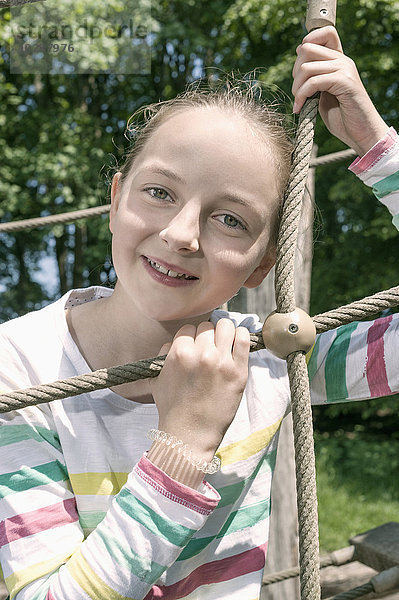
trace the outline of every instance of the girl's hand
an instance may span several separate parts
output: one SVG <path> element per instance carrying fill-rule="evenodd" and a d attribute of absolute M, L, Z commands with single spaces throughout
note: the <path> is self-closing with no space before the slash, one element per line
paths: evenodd
<path fill-rule="evenodd" d="M 335 28 L 330 25 L 313 31 L 304 38 L 302 43 L 297 49 L 297 57 L 293 70 L 294 81 L 292 88 L 292 92 L 295 97 L 294 112 L 299 112 L 306 99 L 317 92 L 321 92 L 319 111 L 323 120 L 330 132 L 356 151 L 362 157 L 368 150 L 386 134 L 388 127 L 376 110 L 362 83 L 355 64 L 350 58 L 344 55 L 339 37 Z"/>
<path fill-rule="evenodd" d="M 217 322 L 216 327 L 210 322 L 201 322 L 197 328 L 193 325 L 184 325 L 176 334 L 172 343 L 164 345 L 160 351 L 160 355 L 169 351 L 163 368 L 159 376 L 150 380 L 150 386 L 159 414 L 159 428 L 187 443 L 194 454 L 207 460 L 211 460 L 238 408 L 247 381 L 250 338 L 248 330 L 243 327 L 235 327 L 231 320 L 224 318 Z"/>

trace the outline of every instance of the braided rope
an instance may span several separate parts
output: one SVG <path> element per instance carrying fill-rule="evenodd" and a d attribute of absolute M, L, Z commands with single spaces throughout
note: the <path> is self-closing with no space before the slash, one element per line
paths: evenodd
<path fill-rule="evenodd" d="M 291 401 L 293 421 L 298 517 L 299 549 L 301 600 L 320 600 L 321 595 L 319 565 L 319 546 L 316 479 L 312 416 L 309 383 L 304 352 L 294 352 L 287 357 L 287 364 L 291 393 Z M 294 265 L 299 223 L 304 192 L 309 166 L 319 99 L 314 97 L 307 100 L 301 111 L 297 130 L 295 147 L 292 159 L 292 170 L 284 201 L 278 241 L 275 277 L 275 288 L 277 312 L 286 313 L 295 310 Z"/>
<path fill-rule="evenodd" d="M 354 150 L 350 149 L 340 151 L 317 157 L 310 160 L 310 168 L 315 167 L 327 164 L 331 164 L 333 163 L 342 161 L 350 158 L 354 158 L 357 154 Z"/>
<path fill-rule="evenodd" d="M 4 223 L 0 223 L 0 233 L 8 233 L 37 228 L 49 225 L 70 223 L 71 222 L 93 216 L 105 214 L 110 211 L 110 204 L 100 206 L 54 215 Z"/>
<path fill-rule="evenodd" d="M 350 304 L 318 315 L 313 318 L 317 332 L 320 333 L 363 318 L 374 315 L 383 310 L 399 305 L 399 285 L 388 290 L 379 292 L 373 295 L 354 302 Z"/>
<path fill-rule="evenodd" d="M 319 563 L 319 570 L 330 566 L 340 566 L 354 561 L 354 546 L 350 546 L 345 548 L 340 549 L 320 558 Z M 300 566 L 295 566 L 281 571 L 269 574 L 263 577 L 262 585 L 265 586 L 280 582 L 300 575 Z"/>
<path fill-rule="evenodd" d="M 15 221 L 13 222 L 0 223 L 0 233 L 14 233 L 18 231 L 58 224 L 65 224 L 89 217 L 94 216 L 101 215 L 109 212 L 110 204 L 102 206 L 89 208 L 60 214 Z M 316 167 L 322 165 L 341 161 L 356 155 L 356 153 L 351 149 L 329 154 L 315 158 L 310 161 L 310 167 Z M 0 8 L 3 2 L 8 6 L 9 0 L 0 0 Z M 25 0 L 21 0 L 21 3 L 25 3 Z M 40 0 L 28 0 L 31 2 Z"/>
<path fill-rule="evenodd" d="M 117 366 L 101 369 L 89 373 L 58 381 L 29 388 L 4 393 L 0 395 L 0 413 L 7 412 L 42 403 L 46 403 L 58 399 L 62 399 L 137 380 L 157 376 L 161 371 L 166 355 Z M 363 302 L 368 300 L 361 312 L 357 310 L 357 318 L 366 318 L 373 315 L 380 310 L 399 305 L 399 286 L 384 292 L 380 292 L 374 295 L 327 313 L 313 317 L 318 331 L 327 331 L 347 322 L 346 316 L 351 307 L 356 307 Z M 266 349 L 261 333 L 250 334 L 250 352 Z M 342 323 L 338 318 L 341 310 L 343 316 Z M 331 313 L 335 319 L 328 318 Z"/>
<path fill-rule="evenodd" d="M 331 600 L 353 600 L 364 596 L 375 591 L 371 581 L 364 584 L 346 592 L 340 593 L 332 597 Z"/>

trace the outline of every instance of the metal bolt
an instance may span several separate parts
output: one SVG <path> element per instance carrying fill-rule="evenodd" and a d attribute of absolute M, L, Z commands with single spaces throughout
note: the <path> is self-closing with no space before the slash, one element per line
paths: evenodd
<path fill-rule="evenodd" d="M 298 332 L 299 328 L 297 324 L 291 323 L 288 328 L 289 332 L 294 334 Z"/>

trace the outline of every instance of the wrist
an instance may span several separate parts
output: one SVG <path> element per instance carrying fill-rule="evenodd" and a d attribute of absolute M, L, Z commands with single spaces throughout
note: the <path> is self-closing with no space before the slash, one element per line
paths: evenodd
<path fill-rule="evenodd" d="M 174 480 L 187 486 L 197 490 L 203 479 L 204 475 L 203 471 L 198 471 L 182 454 L 178 454 L 174 449 L 163 444 L 155 440 L 147 454 L 147 458 L 156 466 Z"/>
<path fill-rule="evenodd" d="M 147 455 L 148 459 L 176 481 L 197 489 L 205 474 L 212 474 L 216 472 L 220 469 L 220 459 L 212 455 L 210 460 L 202 455 L 197 454 L 185 443 L 169 433 L 155 429 L 151 429 L 148 433 L 148 437 L 153 440 L 153 444 L 150 449 Z"/>
<path fill-rule="evenodd" d="M 211 432 L 198 431 L 198 429 L 188 426 L 180 425 L 176 422 L 172 423 L 163 423 L 159 422 L 158 426 L 158 430 L 166 432 L 169 436 L 174 437 L 188 445 L 194 455 L 200 457 L 209 462 L 211 461 L 219 445 L 221 440 L 216 440 L 216 436 L 211 434 Z"/>
<path fill-rule="evenodd" d="M 382 139 L 383 139 L 389 130 L 389 126 L 380 118 L 370 130 L 365 138 L 357 142 L 354 150 L 358 153 L 359 157 L 363 156 L 377 144 Z"/>

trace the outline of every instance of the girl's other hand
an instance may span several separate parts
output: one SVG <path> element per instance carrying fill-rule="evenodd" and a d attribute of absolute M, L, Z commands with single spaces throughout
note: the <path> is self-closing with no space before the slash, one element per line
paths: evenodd
<path fill-rule="evenodd" d="M 217 322 L 216 327 L 210 322 L 202 322 L 196 327 L 192 325 L 184 325 L 176 334 L 171 345 L 167 344 L 161 348 L 160 354 L 168 353 L 164 366 L 159 376 L 150 380 L 151 389 L 159 414 L 159 428 L 187 443 L 195 455 L 211 460 L 225 433 L 236 413 L 247 381 L 250 340 L 249 331 L 243 327 L 236 327 L 231 320 L 224 318 Z"/>
<path fill-rule="evenodd" d="M 361 157 L 387 133 L 388 127 L 375 108 L 362 83 L 355 64 L 350 58 L 344 55 L 341 43 L 336 29 L 330 25 L 313 31 L 304 38 L 302 43 L 297 49 L 297 57 L 293 70 L 294 81 L 292 88 L 292 92 L 295 98 L 294 112 L 298 113 L 302 107 L 306 99 L 317 92 L 321 92 L 319 110 L 322 118 L 330 132 L 356 151 Z"/>

